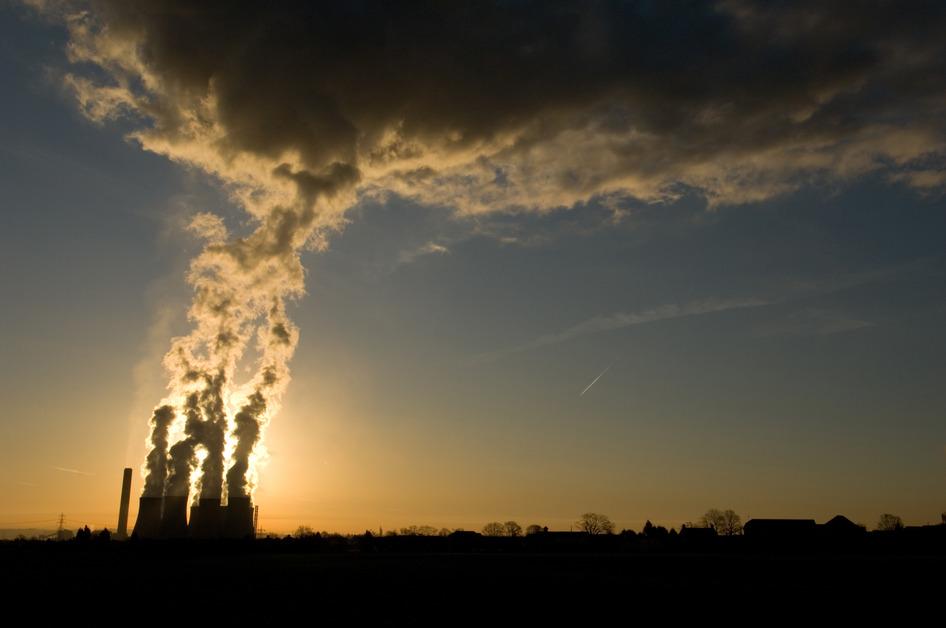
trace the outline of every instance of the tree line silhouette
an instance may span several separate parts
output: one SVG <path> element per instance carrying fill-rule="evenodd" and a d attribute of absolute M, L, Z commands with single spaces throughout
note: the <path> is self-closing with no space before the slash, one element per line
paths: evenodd
<path fill-rule="evenodd" d="M 740 515 L 733 509 L 708 509 L 696 522 L 687 522 L 678 529 L 655 524 L 648 520 L 640 531 L 625 529 L 618 532 L 612 520 L 605 514 L 590 512 L 582 514 L 571 526 L 569 531 L 550 531 L 547 526 L 532 523 L 524 528 L 516 521 L 493 521 L 484 525 L 479 532 L 417 525 L 362 535 L 344 535 L 316 531 L 301 525 L 293 536 L 282 537 L 284 541 L 300 541 L 325 550 L 356 547 L 364 551 L 531 551 L 696 552 L 797 551 L 806 549 L 818 552 L 907 551 L 946 553 L 946 512 L 941 515 L 941 525 L 905 526 L 899 516 L 886 513 L 881 515 L 873 531 L 842 516 L 837 516 L 820 525 L 812 519 L 754 519 L 744 524 Z"/>
<path fill-rule="evenodd" d="M 905 526 L 901 517 L 888 513 L 882 514 L 872 532 L 840 515 L 823 524 L 816 524 L 812 519 L 754 519 L 745 524 L 735 510 L 710 508 L 695 522 L 684 523 L 679 530 L 655 524 L 648 520 L 640 531 L 626 529 L 616 532 L 616 526 L 606 514 L 591 512 L 583 513 L 571 526 L 569 531 L 550 531 L 548 527 L 533 523 L 524 528 L 516 521 L 493 521 L 484 525 L 479 532 L 426 525 L 415 525 L 357 535 L 317 531 L 309 526 L 299 526 L 289 535 L 260 535 L 256 541 L 301 542 L 304 547 L 325 550 L 352 548 L 379 550 L 461 550 L 544 550 L 563 551 L 591 549 L 605 551 L 722 551 L 810 547 L 822 550 L 843 549 L 909 548 L 937 552 L 946 551 L 946 512 L 942 512 L 940 525 Z M 94 531 L 85 525 L 76 532 L 72 542 L 82 544 L 94 541 L 99 545 L 112 540 L 108 528 Z M 29 539 L 18 537 L 21 542 Z"/>

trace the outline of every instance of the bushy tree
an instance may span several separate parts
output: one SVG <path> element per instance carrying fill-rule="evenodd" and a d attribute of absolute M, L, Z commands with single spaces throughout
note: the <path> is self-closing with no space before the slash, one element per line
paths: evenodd
<path fill-rule="evenodd" d="M 614 525 L 606 514 L 594 513 L 584 513 L 576 523 L 576 525 L 580 531 L 590 534 L 611 534 L 614 530 Z"/>
<path fill-rule="evenodd" d="M 433 536 L 437 535 L 438 531 L 436 528 L 428 525 L 413 525 L 411 526 L 400 529 L 400 535 L 405 536 Z"/>
<path fill-rule="evenodd" d="M 526 529 L 526 535 L 538 534 L 546 530 L 541 526 L 537 524 L 530 524 Z"/>
<path fill-rule="evenodd" d="M 664 526 L 656 526 L 647 520 L 642 530 L 642 534 L 645 538 L 652 539 L 662 539 L 668 536 L 669 532 Z"/>
<path fill-rule="evenodd" d="M 508 521 L 503 524 L 504 526 L 504 532 L 505 536 L 514 537 L 518 537 L 522 535 L 522 528 L 517 522 L 513 521 Z"/>
<path fill-rule="evenodd" d="M 898 516 L 886 513 L 881 515 L 877 526 L 877 530 L 882 531 L 896 531 L 901 530 L 904 526 L 902 519 Z"/>
<path fill-rule="evenodd" d="M 503 524 L 499 522 L 490 522 L 483 527 L 482 532 L 483 535 L 493 537 L 503 536 L 505 532 L 505 528 Z"/>

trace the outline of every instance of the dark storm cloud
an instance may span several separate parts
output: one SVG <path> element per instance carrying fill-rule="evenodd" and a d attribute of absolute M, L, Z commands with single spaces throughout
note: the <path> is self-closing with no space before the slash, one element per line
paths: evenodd
<path fill-rule="evenodd" d="M 130 107 L 152 121 L 140 136 L 146 147 L 204 165 L 227 178 L 229 166 L 241 155 L 271 161 L 275 177 L 293 180 L 310 200 L 339 186 L 392 191 L 434 202 L 452 202 L 467 211 L 564 206 L 600 194 L 627 194 L 650 199 L 666 197 L 678 183 L 702 190 L 713 202 L 728 203 L 764 198 L 793 188 L 813 176 L 851 177 L 883 167 L 892 176 L 925 188 L 941 185 L 946 85 L 946 5 L 934 2 L 847 3 L 653 2 L 198 3 L 158 0 L 137 2 L 95 1 L 86 16 L 72 19 L 75 58 L 103 65 L 113 76 L 112 92 L 97 93 L 90 83 L 81 96 L 88 112 L 108 98 L 114 107 Z"/>

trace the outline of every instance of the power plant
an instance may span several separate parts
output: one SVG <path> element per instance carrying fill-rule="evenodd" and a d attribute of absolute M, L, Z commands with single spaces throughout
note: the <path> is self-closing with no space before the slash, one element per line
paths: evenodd
<path fill-rule="evenodd" d="M 182 539 L 186 538 L 201 539 L 238 539 L 255 538 L 256 512 L 248 497 L 232 497 L 227 505 L 221 505 L 221 500 L 202 498 L 197 503 L 190 506 L 188 518 L 187 496 L 166 496 L 162 498 L 142 496 L 139 500 L 139 510 L 132 536 L 141 539 Z"/>
<path fill-rule="evenodd" d="M 190 506 L 188 515 L 188 496 L 168 495 L 157 497 L 143 495 L 139 499 L 139 510 L 131 537 L 141 539 L 240 539 L 255 538 L 256 527 L 258 520 L 258 507 L 253 506 L 249 496 L 230 496 L 227 505 L 221 505 L 221 499 L 202 498 Z M 119 538 L 125 538 L 130 491 L 131 469 L 125 469 L 122 491 L 122 501 L 119 519 Z"/>

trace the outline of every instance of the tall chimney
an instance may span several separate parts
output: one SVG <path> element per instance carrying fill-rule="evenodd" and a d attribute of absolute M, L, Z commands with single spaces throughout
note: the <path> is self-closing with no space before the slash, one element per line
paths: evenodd
<path fill-rule="evenodd" d="M 131 486 L 132 472 L 132 468 L 125 468 L 123 472 L 123 477 L 120 504 L 119 516 L 115 538 L 118 540 L 123 540 L 127 538 L 127 526 L 129 507 Z"/>

